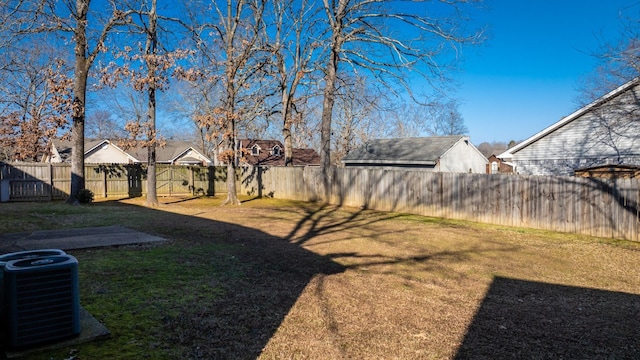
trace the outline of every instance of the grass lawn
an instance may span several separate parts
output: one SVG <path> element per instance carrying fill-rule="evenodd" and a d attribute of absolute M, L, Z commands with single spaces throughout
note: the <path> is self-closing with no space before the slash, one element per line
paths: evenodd
<path fill-rule="evenodd" d="M 640 359 L 640 244 L 547 232 L 312 204 L 268 199 L 248 199 L 239 207 L 220 207 L 221 198 L 166 199 L 156 209 L 143 207 L 144 198 L 97 202 L 91 205 L 71 206 L 60 203 L 0 203 L 0 233 L 74 227 L 88 227 L 119 224 L 171 240 L 161 245 L 130 246 L 70 251 L 79 260 L 81 305 L 113 332 L 109 339 L 36 355 L 34 359 L 470 359 L 522 358 L 545 359 Z"/>

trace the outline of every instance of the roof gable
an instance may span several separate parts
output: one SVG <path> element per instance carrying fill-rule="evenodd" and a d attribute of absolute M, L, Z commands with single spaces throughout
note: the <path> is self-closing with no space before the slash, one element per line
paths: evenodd
<path fill-rule="evenodd" d="M 175 156 L 168 160 L 171 162 L 200 163 L 204 161 L 205 162 L 210 162 L 210 159 L 199 151 L 191 146 L 189 146 L 181 151 L 177 151 Z"/>
<path fill-rule="evenodd" d="M 66 162 L 71 158 L 71 154 L 73 145 L 71 140 L 56 139 L 51 139 L 52 153 L 57 153 L 60 159 L 58 160 L 61 162 Z M 108 140 L 85 138 L 85 144 L 84 142 L 85 151 L 85 155 L 98 146 Z"/>
<path fill-rule="evenodd" d="M 103 163 L 107 162 L 114 163 L 122 163 L 139 162 L 136 158 L 115 144 L 108 140 L 94 141 L 96 142 L 91 141 L 85 144 L 85 152 L 84 154 L 85 162 L 90 163 Z"/>

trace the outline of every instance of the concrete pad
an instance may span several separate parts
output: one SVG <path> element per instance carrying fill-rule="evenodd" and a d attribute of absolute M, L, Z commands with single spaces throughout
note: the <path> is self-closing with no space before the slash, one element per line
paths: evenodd
<path fill-rule="evenodd" d="M 106 338 L 110 336 L 110 331 L 90 314 L 84 308 L 80 307 L 80 319 L 81 331 L 79 335 L 68 339 L 53 343 L 16 350 L 9 350 L 5 351 L 6 358 L 10 359 L 22 357 L 42 351 L 74 346 L 84 343 L 92 341 Z"/>
<path fill-rule="evenodd" d="M 68 250 L 88 248 L 147 243 L 166 241 L 166 239 L 130 229 L 122 226 L 106 226 L 104 227 L 80 228 L 53 230 L 36 231 L 29 233 L 17 233 L 0 235 L 0 251 L 8 252 L 28 250 L 47 249 L 55 249 Z"/>

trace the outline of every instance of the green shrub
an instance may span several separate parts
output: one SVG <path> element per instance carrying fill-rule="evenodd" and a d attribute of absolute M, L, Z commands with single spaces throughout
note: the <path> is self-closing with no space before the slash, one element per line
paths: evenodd
<path fill-rule="evenodd" d="M 94 199 L 94 195 L 92 191 L 88 189 L 81 189 L 78 195 L 78 202 L 82 204 L 88 204 L 92 203 Z"/>

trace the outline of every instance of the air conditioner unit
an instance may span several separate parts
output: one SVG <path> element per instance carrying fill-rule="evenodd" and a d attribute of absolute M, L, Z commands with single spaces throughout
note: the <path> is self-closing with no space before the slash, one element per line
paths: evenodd
<path fill-rule="evenodd" d="M 36 250 L 30 250 L 17 252 L 7 253 L 0 256 L 0 262 L 6 262 L 14 260 L 28 259 L 33 258 L 48 256 L 59 255 L 63 255 L 67 254 L 62 250 L 58 249 L 40 249 Z"/>
<path fill-rule="evenodd" d="M 5 315 L 5 311 L 4 307 L 5 299 L 4 292 L 5 294 L 4 275 L 4 269 L 8 261 L 27 259 L 37 258 L 47 256 L 63 255 L 67 254 L 63 251 L 58 249 L 40 249 L 38 250 L 32 250 L 8 253 L 0 255 L 0 318 L 4 323 Z"/>
<path fill-rule="evenodd" d="M 49 342 L 80 334 L 78 262 L 72 255 L 56 255 L 35 258 L 9 261 L 6 265 L 4 270 L 6 309 L 7 317 L 6 330 L 8 346 L 14 348 Z"/>

